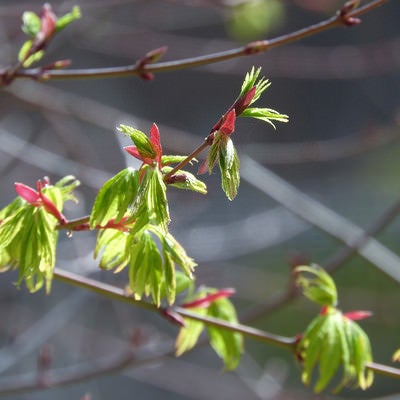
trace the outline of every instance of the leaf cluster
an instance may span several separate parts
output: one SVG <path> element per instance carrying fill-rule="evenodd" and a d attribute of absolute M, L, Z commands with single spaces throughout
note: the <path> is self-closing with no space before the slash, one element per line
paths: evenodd
<path fill-rule="evenodd" d="M 59 32 L 75 20 L 81 17 L 80 7 L 74 6 L 70 12 L 59 18 L 53 13 L 49 4 L 45 4 L 40 15 L 38 15 L 31 11 L 24 11 L 22 18 L 22 31 L 30 37 L 22 46 L 18 55 L 18 60 L 25 69 L 34 63 L 40 61 L 43 57 L 45 53 L 45 48 L 55 34 Z M 52 67 L 57 67 L 56 62 Z"/>
<path fill-rule="evenodd" d="M 343 376 L 335 391 L 339 390 L 344 386 L 353 385 L 362 389 L 367 389 L 373 383 L 373 371 L 366 369 L 366 364 L 372 361 L 371 346 L 367 335 L 358 324 L 348 318 L 335 308 L 330 308 L 327 312 L 316 317 L 308 326 L 297 346 L 297 354 L 303 365 L 302 379 L 305 384 L 310 384 L 313 375 L 313 371 L 317 364 L 319 376 L 314 387 L 315 392 L 321 392 L 329 383 L 341 367 Z"/>
<path fill-rule="evenodd" d="M 177 266 L 188 279 L 193 279 L 193 270 L 197 263 L 187 255 L 184 249 L 168 230 L 170 218 L 167 195 L 167 186 L 164 181 L 164 177 L 172 168 L 170 164 L 181 161 L 183 157 L 163 155 L 157 126 L 153 125 L 149 137 L 139 130 L 122 124 L 120 130 L 129 135 L 135 145 L 125 149 L 132 155 L 144 162 L 138 171 L 129 167 L 121 171 L 104 184 L 96 197 L 90 218 L 90 229 L 99 229 L 94 256 L 100 258 L 100 267 L 118 272 L 128 266 L 129 288 L 137 300 L 147 295 L 159 307 L 163 298 L 170 304 L 174 303 L 177 290 Z M 173 183 L 175 187 L 206 193 L 206 186 L 191 174 L 181 170 Z"/>
<path fill-rule="evenodd" d="M 58 220 L 42 206 L 37 206 L 17 197 L 14 201 L 0 211 L 0 267 L 2 271 L 18 268 L 19 272 L 18 285 L 24 281 L 28 289 L 32 292 L 37 291 L 45 285 L 47 293 L 50 289 L 56 258 L 56 247 L 58 235 L 56 228 Z M 72 191 L 79 183 L 74 177 L 68 176 L 59 181 L 54 185 L 47 184 L 43 189 L 43 193 L 61 213 L 65 202 L 74 198 Z"/>
<path fill-rule="evenodd" d="M 324 269 L 315 264 L 310 266 L 296 266 L 297 283 L 302 289 L 304 295 L 312 301 L 323 306 L 321 312 L 308 326 L 297 342 L 296 353 L 303 366 L 302 379 L 306 385 L 311 383 L 314 370 L 318 364 L 318 376 L 314 388 L 315 392 L 321 392 L 331 381 L 339 370 L 342 369 L 342 378 L 335 391 L 339 390 L 344 386 L 353 385 L 362 389 L 368 388 L 373 383 L 373 372 L 365 367 L 372 359 L 371 346 L 367 335 L 353 319 L 360 319 L 370 316 L 370 312 L 358 311 L 344 314 L 336 308 L 337 300 L 337 290 L 333 280 Z"/>
<path fill-rule="evenodd" d="M 229 200 L 233 200 L 236 197 L 240 183 L 240 163 L 235 146 L 231 138 L 235 128 L 236 118 L 240 116 L 254 118 L 261 120 L 269 124 L 275 128 L 273 121 L 284 122 L 288 122 L 288 116 L 270 108 L 255 108 L 250 106 L 257 101 L 270 85 L 269 81 L 263 77 L 259 78 L 261 68 L 256 69 L 252 67 L 245 77 L 238 97 L 234 103 L 214 126 L 210 137 L 212 141 L 206 160 L 205 165 L 200 168 L 200 172 L 207 170 L 211 174 L 214 167 L 218 161 L 221 177 L 221 182 L 222 188 Z"/>

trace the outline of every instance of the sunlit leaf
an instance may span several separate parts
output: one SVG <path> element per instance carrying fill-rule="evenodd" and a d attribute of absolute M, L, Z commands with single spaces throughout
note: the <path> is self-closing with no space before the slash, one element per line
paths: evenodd
<path fill-rule="evenodd" d="M 107 224 L 107 222 L 113 219 L 117 222 L 121 220 L 127 212 L 129 207 L 132 206 L 135 201 L 138 194 L 140 178 L 140 173 L 132 168 L 126 168 L 110 179 L 105 183 L 99 191 L 94 202 L 90 218 L 90 226 L 92 230 L 97 226 L 103 226 Z"/>
<path fill-rule="evenodd" d="M 186 318 L 185 321 L 185 326 L 181 327 L 175 343 L 176 355 L 179 356 L 188 351 L 192 349 L 196 344 L 204 328 L 204 323 Z M 201 315 L 206 315 L 207 309 L 200 308 L 195 310 L 196 314 Z"/>
<path fill-rule="evenodd" d="M 210 338 L 210 344 L 214 350 L 224 362 L 225 369 L 232 370 L 236 368 L 240 360 L 241 355 L 243 351 L 243 336 L 239 333 L 226 330 L 210 325 L 206 328 Z M 230 300 L 225 297 L 214 302 L 209 306 L 207 315 L 227 321 L 232 324 L 238 323 L 235 309 Z"/>
<path fill-rule="evenodd" d="M 240 162 L 236 150 L 233 145 L 232 141 L 228 138 L 227 146 L 224 151 L 220 153 L 219 162 L 220 167 L 222 184 L 222 188 L 229 200 L 232 200 L 236 197 L 240 183 Z"/>
<path fill-rule="evenodd" d="M 152 169 L 149 173 L 149 179 L 147 187 L 146 195 L 145 199 L 150 223 L 153 225 L 159 226 L 167 232 L 167 227 L 170 221 L 168 203 L 166 195 L 166 186 L 163 180 L 163 176 L 160 170 L 156 169 Z"/>
<path fill-rule="evenodd" d="M 241 115 L 241 116 L 254 118 L 262 120 L 268 123 L 276 129 L 276 127 L 272 121 L 287 122 L 289 121 L 288 116 L 284 114 L 280 114 L 280 113 L 274 110 L 267 108 L 247 108 Z"/>
<path fill-rule="evenodd" d="M 149 158 L 154 159 L 156 155 L 156 153 L 149 138 L 148 138 L 146 134 L 139 130 L 129 126 L 121 124 L 118 129 L 122 132 L 130 136 L 131 139 L 137 148 L 139 153 L 145 158 Z"/>
<path fill-rule="evenodd" d="M 103 229 L 98 231 L 94 254 L 94 258 L 98 258 L 101 254 L 100 262 L 99 264 L 102 269 L 115 269 L 117 273 L 129 263 L 129 253 L 127 250 L 128 233 L 115 229 Z"/>
<path fill-rule="evenodd" d="M 166 165 L 179 163 L 186 159 L 187 157 L 188 156 L 176 155 L 163 155 L 161 159 L 162 163 L 163 166 L 167 166 Z M 195 159 L 191 161 L 196 161 Z"/>
<path fill-rule="evenodd" d="M 154 303 L 158 306 L 160 305 L 161 297 L 161 291 L 163 268 L 162 259 L 156 244 L 150 232 L 144 230 L 130 241 L 129 246 L 131 246 L 130 252 L 129 271 L 129 285 L 136 299 L 141 299 L 143 295 L 152 296 Z"/>

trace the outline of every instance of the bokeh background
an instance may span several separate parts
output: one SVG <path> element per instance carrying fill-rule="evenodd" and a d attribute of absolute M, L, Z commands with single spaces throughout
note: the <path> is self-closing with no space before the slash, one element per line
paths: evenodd
<path fill-rule="evenodd" d="M 75 174 L 83 183 L 77 192 L 79 204 L 71 204 L 65 213 L 72 218 L 88 214 L 96 192 L 104 181 L 132 161 L 121 152 L 122 139 L 114 128 L 123 121 L 146 132 L 154 121 L 160 126 L 163 146 L 170 153 L 186 154 L 197 146 L 237 94 L 245 72 L 255 64 L 272 83 L 261 103 L 291 116 L 289 124 L 278 124 L 276 131 L 261 122 L 239 121 L 234 136 L 242 162 L 242 182 L 237 200 L 229 203 L 220 189 L 219 172 L 205 178 L 209 192 L 207 196 L 169 190 L 173 232 L 198 263 L 197 284 L 237 288 L 233 300 L 242 319 L 259 328 L 290 337 L 302 331 L 318 310 L 303 298 L 292 299 L 288 287 L 292 265 L 302 260 L 332 266 L 336 257 L 367 228 L 379 227 L 379 219 L 400 202 L 398 173 L 399 145 L 400 34 L 398 1 L 394 0 L 362 17 L 363 24 L 352 28 L 337 28 L 266 53 L 198 68 L 159 74 L 150 82 L 134 78 L 48 82 L 18 81 L 0 92 L 0 207 L 14 199 L 13 183 L 19 181 L 33 186 L 37 179 L 48 175 L 53 181 L 66 174 Z M 15 288 L 16 272 L 0 274 L 0 393 L 3 399 L 312 399 L 349 398 L 400 399 L 400 382 L 379 375 L 368 392 L 346 390 L 337 395 L 315 395 L 300 383 L 300 365 L 283 350 L 246 340 L 246 352 L 237 372 L 223 373 L 220 359 L 205 345 L 176 360 L 173 355 L 173 341 L 178 329 L 158 316 L 55 282 L 50 296 Z M 249 41 L 285 34 L 331 16 L 344 2 L 335 0 L 258 1 L 210 0 L 90 0 L 53 2 L 54 11 L 60 16 L 77 3 L 84 14 L 53 41 L 45 60 L 71 58 L 73 68 L 89 68 L 131 64 L 155 47 L 168 46 L 167 61 L 235 48 Z M 334 275 L 339 289 L 340 306 L 343 310 L 368 309 L 375 315 L 361 324 L 370 336 L 376 361 L 389 364 L 393 351 L 400 346 L 399 291 L 400 270 L 399 219 L 394 211 L 385 227 L 373 236 L 381 243 L 341 262 Z M 99 271 L 91 252 L 95 237 L 89 233 L 75 233 L 72 238 L 62 235 L 57 266 L 123 287 L 127 274 Z M 12 65 L 25 38 L 20 30 L 22 11 L 40 11 L 41 1 L 1 1 L 0 6 L 0 66 Z M 90 371 L 99 371 L 89 379 L 46 390 L 16 391 L 30 382 L 44 383 L 53 377 L 61 380 Z M 108 365 L 116 365 L 115 369 L 103 374 Z M 295 215 L 301 211 L 307 222 Z"/>

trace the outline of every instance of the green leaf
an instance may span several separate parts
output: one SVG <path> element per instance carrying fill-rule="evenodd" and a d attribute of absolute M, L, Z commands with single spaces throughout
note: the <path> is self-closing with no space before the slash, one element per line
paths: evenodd
<path fill-rule="evenodd" d="M 39 290 L 46 283 L 46 291 L 50 292 L 52 276 L 56 258 L 56 246 L 58 234 L 55 228 L 57 222 L 55 218 L 44 210 L 25 203 L 17 210 L 2 221 L 0 225 L 0 242 L 7 255 L 3 258 L 10 263 L 9 268 L 19 268 L 19 277 L 18 284 L 25 280 L 26 287 L 32 292 Z M 6 269 L 3 264 L 3 269 Z"/>
<path fill-rule="evenodd" d="M 222 184 L 222 188 L 226 195 L 229 200 L 232 200 L 236 197 L 240 183 L 240 162 L 236 151 L 230 138 L 228 138 L 227 145 L 225 149 L 220 152 L 219 163 L 220 167 Z"/>
<path fill-rule="evenodd" d="M 227 137 L 218 132 L 216 132 L 214 138 L 214 139 L 209 149 L 206 162 L 207 164 L 209 174 L 211 174 L 213 169 L 215 165 L 218 160 L 219 155 L 221 151 L 221 147 L 225 145 Z"/>
<path fill-rule="evenodd" d="M 210 343 L 213 349 L 224 362 L 225 369 L 232 370 L 236 368 L 240 360 L 241 355 L 243 351 L 243 336 L 239 333 L 226 330 L 210 325 L 206 328 L 210 338 Z M 232 324 L 237 324 L 238 322 L 236 312 L 234 307 L 229 299 L 223 298 L 214 302 L 209 306 L 207 315 L 226 321 Z"/>
<path fill-rule="evenodd" d="M 139 234 L 135 235 L 130 244 L 131 247 L 129 269 L 129 282 L 130 288 L 133 292 L 136 299 L 141 299 L 143 295 L 152 296 L 153 300 L 157 306 L 160 306 L 161 298 L 161 291 L 163 270 L 162 259 L 152 236 L 149 231 L 145 230 Z"/>
<path fill-rule="evenodd" d="M 71 23 L 76 20 L 80 18 L 81 18 L 81 11 L 79 6 L 73 6 L 72 10 L 68 13 L 61 17 L 57 19 L 56 24 L 56 31 L 58 32 L 63 29 Z"/>
<path fill-rule="evenodd" d="M 297 275 L 296 284 L 301 287 L 304 295 L 312 301 L 323 306 L 335 306 L 337 303 L 337 293 L 336 286 L 333 280 L 325 270 L 316 264 L 312 264 L 311 266 L 299 266 L 294 269 Z"/>
<path fill-rule="evenodd" d="M 104 229 L 98 231 L 94 254 L 94 258 L 98 258 L 101 253 L 101 257 L 99 265 L 101 269 L 115 269 L 117 273 L 122 270 L 129 262 L 130 257 L 127 249 L 128 237 L 128 233 L 115 229 Z"/>
<path fill-rule="evenodd" d="M 197 264 L 193 259 L 188 256 L 185 250 L 175 238 L 169 233 L 165 234 L 161 231 L 152 227 L 149 228 L 155 233 L 156 233 L 160 240 L 164 251 L 169 254 L 174 263 L 178 265 L 186 275 L 188 278 L 193 279 L 192 275 L 194 268 Z"/>
<path fill-rule="evenodd" d="M 27 68 L 33 64 L 34 63 L 38 61 L 44 56 L 44 52 L 43 50 L 37 51 L 32 54 L 30 54 L 31 49 L 33 44 L 33 39 L 30 39 L 23 44 L 18 54 L 18 60 L 22 63 L 23 67 Z"/>
<path fill-rule="evenodd" d="M 395 361 L 399 361 L 400 359 L 400 349 L 396 350 L 392 357 L 392 360 Z"/>
<path fill-rule="evenodd" d="M 185 326 L 181 328 L 176 341 L 176 355 L 178 356 L 189 350 L 195 346 L 201 333 L 205 326 L 209 336 L 211 346 L 217 354 L 224 362 L 225 369 L 230 370 L 236 368 L 240 360 L 240 357 L 243 351 L 243 338 L 241 334 L 210 325 L 206 325 L 199 321 L 192 320 L 189 318 L 185 318 Z M 214 301 L 206 307 L 192 307 L 191 311 L 201 316 L 216 318 L 233 324 L 237 324 L 237 317 L 235 309 L 229 299 L 225 298 L 221 298 Z M 201 288 L 196 294 L 188 299 L 189 303 L 206 297 L 210 294 L 216 293 L 219 290 L 212 288 Z"/>
<path fill-rule="evenodd" d="M 131 139 L 137 148 L 138 152 L 144 157 L 149 158 L 155 158 L 156 154 L 150 140 L 145 133 L 139 130 L 129 126 L 121 124 L 118 129 L 122 132 L 130 136 Z"/>
<path fill-rule="evenodd" d="M 46 292 L 50 291 L 56 257 L 56 248 L 58 233 L 56 229 L 57 219 L 46 211 L 44 207 L 36 207 L 18 197 L 14 201 L 0 211 L 0 270 L 5 270 L 19 268 L 19 274 L 18 285 L 24 281 L 27 287 L 31 292 L 39 290 L 45 284 Z M 73 198 L 72 190 L 80 183 L 72 177 L 62 178 L 56 185 L 45 184 L 43 188 L 43 193 L 55 206 L 61 212 L 66 201 Z"/>
<path fill-rule="evenodd" d="M 176 352 L 176 356 L 179 356 L 188 351 L 192 349 L 196 344 L 204 328 L 204 324 L 202 322 L 185 318 L 185 325 L 180 330 L 175 343 Z M 206 316 L 207 310 L 203 308 L 199 308 L 192 310 L 197 314 L 201 315 Z"/>
<path fill-rule="evenodd" d="M 110 244 L 110 251 L 114 258 L 111 258 L 110 265 L 112 267 L 120 261 L 117 254 L 125 254 L 120 256 L 123 263 L 129 262 L 129 269 L 130 287 L 137 299 L 140 299 L 143 295 L 151 296 L 154 302 L 159 306 L 162 298 L 166 298 L 169 304 L 174 303 L 177 290 L 181 291 L 190 286 L 188 280 L 192 280 L 192 270 L 196 264 L 194 262 L 170 233 L 166 232 L 158 226 L 148 224 L 139 232 L 135 231 L 130 233 L 126 242 L 118 248 L 118 244 L 114 246 Z M 177 264 L 187 276 L 186 280 L 174 270 Z"/>
<path fill-rule="evenodd" d="M 238 97 L 239 98 L 245 94 L 255 86 L 256 86 L 256 91 L 254 96 L 249 105 L 253 104 L 255 102 L 259 99 L 261 95 L 271 84 L 265 77 L 261 77 L 257 83 L 256 82 L 258 78 L 261 71 L 261 66 L 256 70 L 254 65 L 251 70 L 246 74 L 244 81 L 242 85 L 240 93 Z M 239 114 L 243 116 L 243 113 Z"/>
<path fill-rule="evenodd" d="M 224 141 L 221 141 L 221 145 L 219 149 L 219 162 L 221 169 L 226 170 L 230 170 L 232 167 L 234 161 L 235 155 L 235 149 L 232 140 L 228 137 L 224 135 L 220 135 L 223 136 Z"/>
<path fill-rule="evenodd" d="M 140 172 L 131 168 L 126 168 L 110 179 L 105 183 L 99 191 L 94 202 L 90 218 L 90 228 L 93 229 L 97 226 L 104 226 L 112 219 L 118 222 L 123 218 L 135 201 L 137 197 L 140 183 Z"/>
<path fill-rule="evenodd" d="M 39 16 L 33 12 L 29 11 L 25 11 L 22 16 L 22 26 L 21 28 L 24 33 L 33 38 L 39 33 L 41 26 L 41 20 Z"/>
<path fill-rule="evenodd" d="M 272 109 L 268 108 L 247 108 L 246 110 L 242 112 L 241 116 L 254 118 L 262 120 L 268 123 L 274 127 L 275 130 L 277 128 L 276 127 L 272 121 L 275 120 L 275 121 L 284 122 L 288 122 L 288 116 L 284 114 L 280 114 L 280 113 Z"/>
<path fill-rule="evenodd" d="M 163 180 L 163 176 L 162 172 L 158 169 L 149 169 L 149 179 L 147 187 L 147 191 L 145 197 L 147 207 L 147 211 L 149 218 L 150 223 L 160 227 L 166 232 L 170 221 L 167 197 L 166 196 L 166 186 Z"/>
<path fill-rule="evenodd" d="M 253 87 L 254 87 L 262 68 L 260 67 L 256 70 L 254 66 L 253 66 L 250 71 L 246 73 L 241 89 L 240 93 L 238 97 L 242 96 L 246 93 Z"/>

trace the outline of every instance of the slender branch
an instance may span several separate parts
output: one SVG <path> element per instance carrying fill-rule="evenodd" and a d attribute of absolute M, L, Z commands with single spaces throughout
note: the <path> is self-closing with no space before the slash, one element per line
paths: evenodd
<path fill-rule="evenodd" d="M 156 305 L 135 299 L 135 298 L 128 294 L 122 289 L 112 285 L 90 278 L 76 274 L 72 272 L 57 268 L 54 269 L 54 278 L 62 282 L 91 291 L 102 296 L 127 303 L 133 304 L 137 306 L 151 311 L 158 312 L 159 310 Z"/>
<path fill-rule="evenodd" d="M 3 73 L 7 79 L 2 82 L 6 84 L 15 78 L 24 78 L 54 80 L 69 79 L 107 78 L 133 76 L 143 76 L 147 74 L 177 70 L 196 67 L 220 62 L 236 58 L 265 52 L 273 48 L 297 41 L 302 39 L 339 26 L 349 26 L 353 25 L 356 18 L 388 2 L 390 0 L 374 0 L 369 3 L 361 7 L 348 12 L 344 12 L 344 7 L 336 13 L 336 15 L 323 21 L 299 30 L 268 40 L 263 40 L 251 42 L 244 46 L 238 48 L 206 55 L 165 62 L 144 65 L 139 62 L 131 65 L 116 67 L 67 70 L 63 69 L 55 70 L 46 70 L 44 73 L 41 67 L 12 71 L 12 79 L 10 76 L 10 71 L 5 70 Z"/>
<path fill-rule="evenodd" d="M 199 146 L 191 153 L 181 162 L 177 165 L 168 173 L 164 176 L 164 181 L 167 182 L 171 177 L 173 175 L 188 164 L 198 155 L 206 148 L 208 147 L 210 143 L 209 140 L 210 136 L 208 136 L 200 146 Z"/>
<path fill-rule="evenodd" d="M 54 272 L 54 278 L 65 283 L 85 289 L 111 299 L 129 303 L 134 305 L 163 315 L 165 309 L 159 308 L 155 305 L 144 301 L 134 299 L 131 295 L 128 295 L 124 290 L 112 285 L 108 284 L 64 270 L 56 268 Z M 228 330 L 237 332 L 257 340 L 284 347 L 292 347 L 295 339 L 272 334 L 240 324 L 232 324 L 220 319 L 199 315 L 183 308 L 174 306 L 170 308 L 174 312 L 179 314 L 183 317 L 202 322 L 207 325 L 216 326 Z"/>
<path fill-rule="evenodd" d="M 248 326 L 240 324 L 232 324 L 224 320 L 207 316 L 203 316 L 178 306 L 175 306 L 170 309 L 183 317 L 201 322 L 206 325 L 213 326 L 241 334 L 252 339 L 273 345 L 286 348 L 292 351 L 295 349 L 296 338 L 277 335 Z M 53 276 L 60 281 L 80 287 L 106 297 L 123 302 L 132 304 L 163 315 L 163 309 L 158 308 L 154 305 L 140 300 L 136 300 L 131 296 L 126 294 L 124 290 L 109 284 L 103 283 L 96 280 L 78 275 L 64 270 L 56 269 Z M 372 362 L 367 364 L 367 368 L 377 373 L 395 378 L 400 379 L 400 369 L 382 364 Z M 129 357 L 118 359 L 117 361 L 123 368 L 129 361 Z"/>
<path fill-rule="evenodd" d="M 206 325 L 209 325 L 217 327 L 230 331 L 236 332 L 259 341 L 293 350 L 296 342 L 296 338 L 282 336 L 269 333 L 255 328 L 240 324 L 231 324 L 223 320 L 211 317 L 205 317 L 180 307 L 173 307 L 173 310 L 178 313 L 183 317 L 202 322 Z"/>
<path fill-rule="evenodd" d="M 367 364 L 367 368 L 381 375 L 382 375 L 398 379 L 400 379 L 400 369 L 382 364 L 373 362 L 371 362 Z"/>
<path fill-rule="evenodd" d="M 68 220 L 67 223 L 62 224 L 58 224 L 56 227 L 57 230 L 76 230 L 81 227 L 88 224 L 89 222 L 90 216 L 84 216 L 79 218 Z"/>

